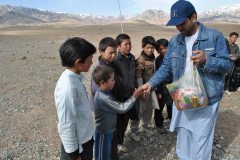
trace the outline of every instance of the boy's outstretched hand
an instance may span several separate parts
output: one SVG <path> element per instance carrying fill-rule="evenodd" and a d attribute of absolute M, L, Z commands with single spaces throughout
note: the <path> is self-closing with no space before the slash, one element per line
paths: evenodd
<path fill-rule="evenodd" d="M 151 87 L 149 83 L 145 83 L 147 84 L 143 84 L 143 85 L 139 87 L 143 92 L 141 98 L 143 101 L 146 101 L 149 97 L 151 93 Z"/>
<path fill-rule="evenodd" d="M 135 90 L 133 94 L 134 97 L 137 98 L 142 95 L 143 91 L 140 87 L 136 89 Z"/>

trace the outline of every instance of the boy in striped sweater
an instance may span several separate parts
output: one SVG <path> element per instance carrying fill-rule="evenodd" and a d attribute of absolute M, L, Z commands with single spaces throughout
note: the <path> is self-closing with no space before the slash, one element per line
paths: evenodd
<path fill-rule="evenodd" d="M 124 113 L 131 109 L 134 104 L 136 100 L 142 93 L 141 89 L 136 89 L 131 97 L 123 103 L 121 102 L 116 101 L 111 91 L 115 83 L 114 74 L 114 73 L 113 69 L 109 67 L 104 65 L 99 65 L 101 66 L 97 66 L 93 72 L 92 77 L 94 81 L 97 85 L 98 89 L 95 95 L 94 101 L 95 111 L 95 121 L 96 125 L 95 138 L 95 160 L 109 160 L 112 147 L 112 142 L 113 134 L 116 128 L 116 113 Z"/>

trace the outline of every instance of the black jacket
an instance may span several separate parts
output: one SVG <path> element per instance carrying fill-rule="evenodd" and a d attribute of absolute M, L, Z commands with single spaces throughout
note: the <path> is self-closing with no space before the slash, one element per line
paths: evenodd
<path fill-rule="evenodd" d="M 166 78 L 165 81 L 160 84 L 157 88 L 157 93 L 166 94 L 170 94 L 166 86 L 168 84 L 172 83 L 172 76 L 171 74 L 168 78 L 167 76 L 167 80 Z M 156 69 L 157 70 L 161 67 L 163 60 L 164 57 L 161 55 L 159 55 L 156 59 L 155 61 Z"/>
<path fill-rule="evenodd" d="M 137 86 L 136 79 L 136 74 L 135 57 L 130 52 L 129 55 L 127 57 L 118 52 L 116 58 L 113 63 L 113 67 L 115 71 L 115 75 L 117 80 L 114 87 L 113 91 L 114 96 L 121 102 L 123 102 L 127 100 L 127 99 L 131 97 L 134 91 Z M 133 120 L 138 120 L 138 105 L 139 105 L 138 101 L 136 101 L 133 108 L 132 108 L 126 113 L 128 114 L 130 119 Z"/>
<path fill-rule="evenodd" d="M 127 58 L 126 56 L 125 56 L 120 53 L 118 53 L 114 62 L 113 61 L 113 66 L 115 70 L 116 75 L 118 78 L 119 82 L 115 82 L 117 83 L 118 88 L 120 88 L 120 95 L 116 97 L 119 97 L 121 101 L 124 101 L 130 97 L 131 97 L 137 85 L 136 84 L 136 75 L 135 62 L 135 58 L 130 52 Z"/>

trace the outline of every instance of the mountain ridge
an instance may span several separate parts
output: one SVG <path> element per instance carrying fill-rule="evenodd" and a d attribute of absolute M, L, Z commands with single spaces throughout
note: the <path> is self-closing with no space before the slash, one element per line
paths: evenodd
<path fill-rule="evenodd" d="M 145 11 L 141 13 L 131 17 L 124 16 L 120 17 L 106 16 L 102 16 L 82 14 L 73 14 L 58 12 L 54 12 L 45 10 L 41 10 L 34 8 L 29 8 L 21 6 L 0 5 L 0 25 L 11 25 L 32 24 L 57 23 L 72 22 L 85 25 L 97 24 L 118 23 L 122 19 L 123 22 L 145 22 L 150 24 L 154 24 L 161 25 L 166 24 L 169 18 L 169 14 L 161 10 L 151 9 Z M 201 22 L 220 22 L 240 23 L 240 4 L 231 5 L 222 7 L 204 12 L 198 13 L 198 20 Z"/>

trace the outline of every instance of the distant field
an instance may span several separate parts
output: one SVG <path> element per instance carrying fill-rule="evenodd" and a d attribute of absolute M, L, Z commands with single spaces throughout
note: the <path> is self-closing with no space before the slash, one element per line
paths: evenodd
<path fill-rule="evenodd" d="M 107 36 L 116 37 L 121 31 L 120 24 L 96 25 L 83 26 L 79 25 L 71 25 L 67 24 L 65 25 L 49 25 L 27 26 L 10 26 L 8 27 L 0 26 L 0 35 L 5 36 L 9 35 L 10 36 L 21 36 L 36 39 L 54 40 L 58 40 L 65 39 L 69 37 L 78 36 L 83 37 L 91 41 L 97 45 L 101 38 Z M 123 23 L 124 32 L 130 35 L 132 40 L 133 46 L 133 52 L 138 52 L 141 48 L 141 38 L 147 35 L 155 36 L 155 39 L 164 38 L 170 39 L 173 35 L 177 33 L 176 27 L 168 27 L 161 25 L 153 25 L 146 23 Z M 225 37 L 228 37 L 229 33 L 233 31 L 240 33 L 240 24 L 220 23 L 213 24 L 212 23 L 207 24 L 207 26 L 218 29 L 223 33 Z"/>

